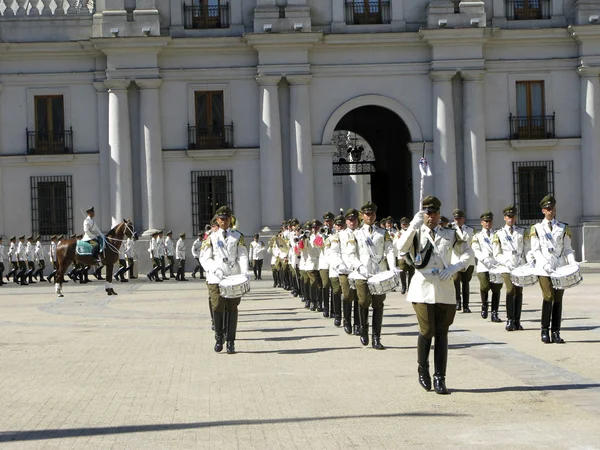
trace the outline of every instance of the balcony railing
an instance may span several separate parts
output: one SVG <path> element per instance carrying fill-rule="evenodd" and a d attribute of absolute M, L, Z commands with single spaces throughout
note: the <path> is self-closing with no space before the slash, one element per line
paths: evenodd
<path fill-rule="evenodd" d="M 550 116 L 514 116 L 509 113 L 510 131 L 510 140 L 516 140 L 539 139 L 546 139 L 555 138 L 555 112 Z"/>
<path fill-rule="evenodd" d="M 233 148 L 233 124 L 220 127 L 212 127 L 204 128 L 188 125 L 188 149 L 210 149 Z"/>
<path fill-rule="evenodd" d="M 26 129 L 27 149 L 28 154 L 44 155 L 72 153 L 73 151 L 73 133 L 72 128 L 63 132 L 33 131 Z"/>
<path fill-rule="evenodd" d="M 532 20 L 551 19 L 551 0 L 506 0 L 506 15 L 508 20 Z"/>
<path fill-rule="evenodd" d="M 390 2 L 387 0 L 383 1 L 377 0 L 371 0 L 367 2 L 360 2 L 346 1 L 345 6 L 345 18 L 346 24 L 351 25 L 380 24 L 389 24 L 391 20 Z"/>
<path fill-rule="evenodd" d="M 214 29 L 229 28 L 230 24 L 229 14 L 229 4 L 223 4 L 225 5 L 214 6 L 184 5 L 184 28 L 189 29 Z"/>

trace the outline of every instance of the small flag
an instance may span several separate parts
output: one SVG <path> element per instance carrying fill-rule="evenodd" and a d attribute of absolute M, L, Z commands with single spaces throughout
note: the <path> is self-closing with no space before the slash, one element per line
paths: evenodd
<path fill-rule="evenodd" d="M 426 158 L 422 157 L 419 162 L 419 167 L 421 174 L 422 177 L 427 177 L 432 176 L 432 174 L 428 163 Z"/>

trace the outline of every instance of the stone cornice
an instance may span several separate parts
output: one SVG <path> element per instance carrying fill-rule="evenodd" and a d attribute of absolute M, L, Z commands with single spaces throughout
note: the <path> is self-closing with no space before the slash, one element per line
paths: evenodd
<path fill-rule="evenodd" d="M 26 54 L 26 58 L 41 58 L 46 57 L 53 58 L 66 57 L 97 56 L 103 54 L 93 46 L 90 41 L 77 41 L 75 42 L 34 42 L 12 43 L 8 42 L 0 43 L 0 59 L 23 59 Z"/>
<path fill-rule="evenodd" d="M 401 33 L 380 33 L 328 34 L 323 39 L 323 45 L 327 47 L 332 46 L 349 46 L 347 47 L 367 46 L 371 47 L 376 46 L 423 46 L 424 44 L 418 32 L 403 32 Z"/>
<path fill-rule="evenodd" d="M 312 74 L 296 74 L 294 75 L 287 75 L 286 78 L 288 82 L 292 87 L 294 86 L 309 85 L 312 79 Z"/>
<path fill-rule="evenodd" d="M 181 149 L 177 149 L 167 150 L 163 149 L 162 154 L 163 161 L 176 160 L 181 160 L 183 161 L 191 159 L 196 160 L 206 160 L 211 161 L 218 160 L 239 159 L 243 158 L 252 159 L 258 159 L 260 154 L 260 148 L 249 147 L 251 148 L 218 149 L 195 150 Z"/>
<path fill-rule="evenodd" d="M 435 82 L 438 82 L 449 81 L 457 74 L 458 70 L 432 70 L 429 74 L 430 78 Z"/>
<path fill-rule="evenodd" d="M 179 38 L 173 39 L 169 42 L 165 52 L 187 52 L 200 50 L 204 51 L 231 52 L 248 51 L 249 49 L 247 43 L 239 36 L 229 37 L 208 37 L 186 38 Z"/>
<path fill-rule="evenodd" d="M 571 25 L 567 27 L 567 29 L 570 35 L 578 42 L 583 42 L 600 41 L 600 26 L 596 25 Z"/>
<path fill-rule="evenodd" d="M 53 165 L 60 166 L 66 163 L 79 164 L 83 163 L 86 164 L 99 162 L 100 158 L 99 152 L 92 153 L 78 153 L 54 155 L 30 155 L 24 154 L 0 155 L 0 166 L 26 166 L 49 165 Z"/>
<path fill-rule="evenodd" d="M 158 89 L 163 81 L 159 78 L 148 79 L 142 78 L 137 78 L 139 79 L 135 79 L 135 82 L 139 88 L 143 90 L 148 89 Z"/>
<path fill-rule="evenodd" d="M 38 83 L 42 83 L 47 86 L 60 86 L 78 84 L 88 84 L 89 82 L 94 80 L 94 74 L 90 72 L 81 72 L 77 73 L 69 72 L 58 72 L 54 73 L 28 73 L 0 74 L 0 81 L 8 85 L 22 85 L 29 86 Z"/>
<path fill-rule="evenodd" d="M 350 77 L 376 76 L 420 75 L 427 75 L 431 67 L 430 63 L 400 63 L 374 64 L 350 64 L 328 65 L 311 65 L 311 71 L 314 76 L 318 76 L 327 77 L 331 76 Z"/>
<path fill-rule="evenodd" d="M 460 72 L 461 76 L 464 81 L 473 82 L 482 82 L 485 76 L 486 71 L 484 70 L 473 69 L 469 69 L 467 70 L 461 70 Z"/>
<path fill-rule="evenodd" d="M 321 42 L 323 38 L 323 32 L 307 32 L 295 33 L 250 33 L 243 36 L 245 42 L 257 50 L 273 50 L 307 49 Z"/>
<path fill-rule="evenodd" d="M 566 28 L 541 28 L 537 29 L 495 29 L 493 36 L 486 44 L 490 46 L 499 45 L 508 45 L 507 40 L 512 46 L 514 42 L 520 42 L 533 43 L 541 45 L 554 45 L 562 43 L 569 43 L 573 42 Z"/>
<path fill-rule="evenodd" d="M 225 79 L 230 80 L 247 79 L 254 78 L 257 73 L 257 69 L 255 65 L 250 67 L 235 67 L 213 68 L 203 68 L 187 69 L 183 70 L 179 69 L 160 69 L 160 75 L 163 80 L 192 81 L 221 80 Z"/>
<path fill-rule="evenodd" d="M 277 86 L 281 80 L 282 76 L 280 75 L 257 75 L 256 78 L 257 83 L 262 86 Z"/>
<path fill-rule="evenodd" d="M 98 93 L 105 93 L 108 91 L 108 87 L 106 85 L 104 81 L 94 81 L 93 84 Z"/>
<path fill-rule="evenodd" d="M 577 69 L 577 73 L 583 78 L 596 78 L 600 76 L 600 66 L 579 66 Z"/>
<path fill-rule="evenodd" d="M 418 33 L 430 46 L 450 46 L 474 44 L 481 45 L 485 44 L 492 36 L 496 30 L 495 28 L 445 28 L 441 29 L 421 29 Z"/>
<path fill-rule="evenodd" d="M 90 40 L 95 47 L 105 53 L 127 53 L 133 50 L 137 52 L 143 51 L 148 52 L 155 52 L 157 53 L 167 46 L 171 38 L 169 37 L 118 37 L 114 38 L 91 38 Z"/>
<path fill-rule="evenodd" d="M 560 138 L 549 140 L 532 140 L 520 141 L 515 145 L 512 143 L 518 142 L 506 139 L 492 140 L 486 140 L 486 149 L 490 151 L 513 151 L 518 152 L 523 150 L 542 151 L 548 151 L 549 143 L 553 148 L 553 150 L 569 150 L 580 151 L 581 149 L 581 139 L 577 137 L 573 137 L 569 138 Z"/>
<path fill-rule="evenodd" d="M 553 59 L 545 58 L 537 60 L 532 59 L 514 60 L 485 60 L 485 67 L 488 72 L 500 72 L 504 73 L 509 72 L 521 72 L 544 71 L 555 71 L 560 70 L 571 71 L 576 69 L 579 64 L 579 58 L 573 58 Z"/>
<path fill-rule="evenodd" d="M 129 79 L 108 79 L 103 82 L 110 91 L 121 90 L 126 90 L 129 86 L 131 84 L 131 80 Z"/>

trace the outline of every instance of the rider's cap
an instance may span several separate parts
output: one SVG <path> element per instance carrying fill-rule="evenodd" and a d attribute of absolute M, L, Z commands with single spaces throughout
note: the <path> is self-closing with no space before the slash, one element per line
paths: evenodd
<path fill-rule="evenodd" d="M 556 204 L 556 199 L 551 195 L 547 195 L 541 200 L 540 205 L 543 208 L 550 207 L 554 207 Z"/>
<path fill-rule="evenodd" d="M 95 212 L 94 209 L 93 205 L 92 207 L 88 208 L 87 210 L 86 208 L 86 213 L 93 212 Z"/>

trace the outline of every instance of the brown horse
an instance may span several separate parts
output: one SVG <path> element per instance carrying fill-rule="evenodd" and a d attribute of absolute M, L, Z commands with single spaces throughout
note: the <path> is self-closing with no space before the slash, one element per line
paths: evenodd
<path fill-rule="evenodd" d="M 108 295 L 117 295 L 112 286 L 113 268 L 114 264 L 118 261 L 120 247 L 127 238 L 131 238 L 134 234 L 133 224 L 128 220 L 124 219 L 123 221 L 115 226 L 105 235 L 106 241 L 104 250 L 99 256 L 102 264 L 106 266 L 106 278 L 105 289 Z M 84 265 L 93 265 L 97 263 L 96 257 L 88 256 L 81 256 L 76 254 L 76 239 L 68 239 L 61 241 L 56 250 L 57 269 L 55 281 L 55 291 L 59 297 L 63 297 L 62 290 L 62 285 L 64 281 L 64 274 L 71 263 L 75 261 Z"/>

